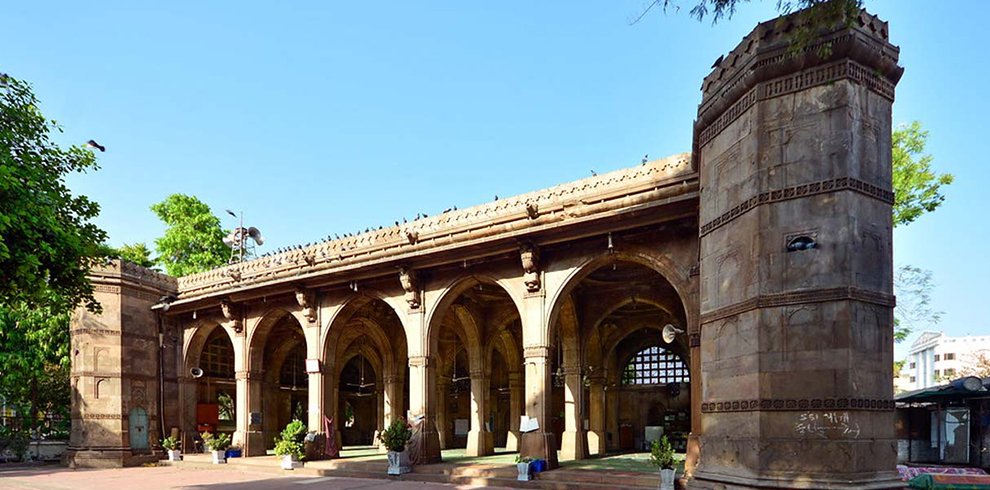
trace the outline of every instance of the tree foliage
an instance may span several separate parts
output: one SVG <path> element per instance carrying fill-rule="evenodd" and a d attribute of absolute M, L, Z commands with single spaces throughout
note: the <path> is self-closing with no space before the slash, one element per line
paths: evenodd
<path fill-rule="evenodd" d="M 221 228 L 220 221 L 212 212 L 209 206 L 195 197 L 182 194 L 172 194 L 162 202 L 152 205 L 151 209 L 167 226 L 164 236 L 155 240 L 158 257 L 157 262 L 165 267 L 167 274 L 178 277 L 208 270 L 226 264 L 231 250 L 222 242 L 226 232 Z"/>
<path fill-rule="evenodd" d="M 851 18 L 851 14 L 855 14 L 862 6 L 862 0 L 777 0 L 776 7 L 781 14 L 787 14 L 794 11 L 803 10 L 811 24 L 834 23 L 840 20 Z M 735 12 L 738 5 L 751 0 L 693 0 L 688 3 L 693 5 L 690 10 L 690 15 L 700 21 L 707 17 L 711 18 L 713 25 L 724 18 L 729 20 Z M 680 10 L 682 2 L 678 0 L 652 0 L 632 23 L 639 22 L 651 9 L 660 8 L 665 11 L 669 9 Z"/>
<path fill-rule="evenodd" d="M 933 211 L 943 203 L 945 197 L 942 193 L 942 187 L 951 184 L 954 180 L 954 176 L 946 173 L 938 174 L 932 167 L 933 156 L 925 153 L 928 135 L 918 120 L 909 124 L 900 126 L 892 132 L 893 178 L 893 189 L 895 194 L 894 213 L 894 226 L 909 224 L 925 213 Z"/>
<path fill-rule="evenodd" d="M 91 261 L 103 255 L 106 233 L 91 222 L 99 213 L 99 205 L 84 196 L 73 196 L 65 183 L 66 175 L 97 169 L 97 163 L 92 152 L 78 146 L 62 148 L 52 140 L 52 132 L 60 130 L 55 121 L 46 119 L 38 108 L 39 103 L 28 84 L 0 73 L 0 305 L 46 306 L 57 300 L 65 309 L 83 303 L 91 309 L 98 309 L 87 274 Z"/>
<path fill-rule="evenodd" d="M 974 376 L 982 378 L 990 377 L 990 351 L 985 350 L 981 350 L 967 355 L 964 365 L 955 377 Z"/>
<path fill-rule="evenodd" d="M 151 257 L 151 251 L 144 242 L 137 242 L 133 244 L 125 244 L 116 250 L 116 254 L 120 259 L 125 260 L 144 267 L 150 268 L 155 266 L 156 262 Z"/>
<path fill-rule="evenodd" d="M 894 342 L 900 342 L 906 339 L 908 335 L 917 328 L 929 329 L 939 322 L 943 313 L 933 309 L 931 302 L 931 293 L 935 288 L 931 271 L 908 265 L 898 267 L 894 277 L 894 289 L 897 301 L 894 311 Z"/>

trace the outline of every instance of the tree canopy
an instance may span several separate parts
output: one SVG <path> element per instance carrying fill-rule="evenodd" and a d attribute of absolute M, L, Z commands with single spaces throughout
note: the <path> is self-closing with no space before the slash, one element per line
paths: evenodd
<path fill-rule="evenodd" d="M 945 197 L 942 193 L 942 186 L 950 185 L 954 180 L 954 176 L 947 173 L 939 174 L 932 167 L 933 156 L 924 153 L 928 137 L 928 131 L 924 130 L 919 120 L 909 124 L 900 126 L 892 132 L 893 176 L 893 188 L 895 195 L 893 218 L 895 226 L 909 224 L 924 214 L 933 211 L 943 203 Z"/>
<path fill-rule="evenodd" d="M 209 206 L 195 197 L 182 194 L 172 194 L 162 202 L 152 205 L 151 210 L 168 226 L 163 236 L 154 241 L 159 255 L 157 262 L 165 267 L 166 273 L 178 277 L 188 275 L 218 267 L 228 262 L 230 250 L 222 241 L 226 233 L 221 227 L 220 220 L 212 212 Z"/>
<path fill-rule="evenodd" d="M 125 244 L 115 250 L 116 254 L 120 259 L 128 261 L 144 267 L 150 268 L 156 266 L 156 261 L 151 258 L 151 251 L 144 242 L 137 242 L 132 244 Z"/>
<path fill-rule="evenodd" d="M 97 163 L 92 152 L 80 146 L 62 148 L 52 140 L 52 133 L 60 130 L 56 122 L 45 118 L 38 109 L 39 103 L 28 84 L 9 76 L 0 74 L 0 305 L 46 306 L 56 302 L 66 309 L 82 303 L 92 309 L 98 308 L 87 276 L 89 263 L 105 254 L 101 245 L 106 239 L 106 233 L 90 221 L 99 214 L 99 206 L 85 196 L 72 194 L 64 182 L 67 175 L 97 169 Z"/>

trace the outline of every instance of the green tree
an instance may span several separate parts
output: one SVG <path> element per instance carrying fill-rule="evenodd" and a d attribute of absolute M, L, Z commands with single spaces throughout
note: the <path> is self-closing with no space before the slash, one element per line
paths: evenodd
<path fill-rule="evenodd" d="M 30 433 L 38 433 L 40 420 L 46 415 L 62 417 L 63 425 L 47 432 L 46 437 L 67 437 L 70 401 L 69 378 L 69 314 L 61 305 L 62 301 L 50 301 L 51 306 L 38 307 L 22 304 L 15 306 L 0 306 L 0 366 L 0 395 L 20 416 L 0 434 L 0 447 L 10 447 L 17 452 L 22 452 L 31 438 Z"/>
<path fill-rule="evenodd" d="M 67 175 L 97 169 L 94 153 L 79 146 L 63 148 L 52 141 L 52 133 L 61 130 L 55 121 L 46 119 L 39 110 L 39 102 L 28 84 L 0 73 L 0 305 L 46 306 L 57 300 L 62 308 L 72 308 L 81 303 L 92 309 L 99 309 L 88 276 L 88 265 L 105 254 L 101 245 L 106 239 L 106 233 L 91 222 L 99 213 L 99 206 L 85 196 L 72 194 L 64 182 Z"/>
<path fill-rule="evenodd" d="M 156 265 L 155 260 L 151 258 L 151 251 L 144 242 L 137 242 L 133 244 L 125 244 L 116 250 L 116 255 L 121 259 L 126 260 L 144 267 L 150 268 Z"/>
<path fill-rule="evenodd" d="M 933 156 L 924 153 L 929 133 L 923 129 L 919 120 L 909 124 L 900 126 L 892 132 L 892 140 L 893 188 L 895 195 L 893 218 L 895 226 L 909 224 L 924 214 L 933 211 L 943 203 L 945 197 L 942 193 L 942 186 L 950 185 L 954 180 L 954 176 L 948 173 L 938 174 L 932 167 Z"/>
<path fill-rule="evenodd" d="M 165 267 L 167 274 L 179 277 L 211 269 L 226 264 L 231 250 L 222 242 L 226 232 L 221 228 L 220 221 L 212 212 L 209 206 L 195 197 L 182 194 L 172 194 L 162 202 L 152 205 L 151 209 L 167 226 L 164 236 L 155 240 L 158 257 L 157 262 Z"/>
<path fill-rule="evenodd" d="M 863 6 L 862 0 L 776 0 L 776 8 L 782 15 L 798 10 L 803 10 L 808 19 L 814 24 L 823 23 L 832 23 L 849 18 Z M 707 17 L 712 19 L 713 24 L 724 18 L 731 18 L 739 4 L 751 0 L 691 0 L 690 15 L 700 21 Z M 666 11 L 670 8 L 680 10 L 681 2 L 677 0 L 654 0 L 646 6 L 632 23 L 638 22 L 649 12 L 655 8 L 660 8 Z M 796 32 L 798 40 L 803 37 L 802 32 Z M 807 34 L 812 32 L 808 29 Z"/>

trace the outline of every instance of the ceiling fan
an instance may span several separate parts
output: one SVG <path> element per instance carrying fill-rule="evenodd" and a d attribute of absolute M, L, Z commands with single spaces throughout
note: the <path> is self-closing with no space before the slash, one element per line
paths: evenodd
<path fill-rule="evenodd" d="M 366 383 L 365 378 L 365 365 L 367 362 L 364 353 L 364 339 L 362 336 L 362 342 L 359 351 L 361 355 L 359 370 L 359 383 L 346 383 L 347 386 L 357 387 L 358 389 L 359 397 L 361 391 L 365 388 L 371 387 L 375 386 L 375 382 Z"/>

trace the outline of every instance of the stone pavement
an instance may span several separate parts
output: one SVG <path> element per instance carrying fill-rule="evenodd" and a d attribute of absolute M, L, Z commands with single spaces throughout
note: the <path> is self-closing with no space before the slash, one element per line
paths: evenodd
<path fill-rule="evenodd" d="M 194 489 L 224 489 L 243 490 L 266 489 L 305 490 L 326 489 L 359 490 L 449 490 L 475 488 L 471 486 L 391 480 L 382 480 L 336 477 L 313 477 L 277 476 L 267 473 L 226 469 L 211 470 L 170 467 L 143 467 L 112 469 L 73 470 L 58 466 L 7 468 L 0 467 L 0 489 L 63 490 L 152 490 L 177 488 Z"/>

